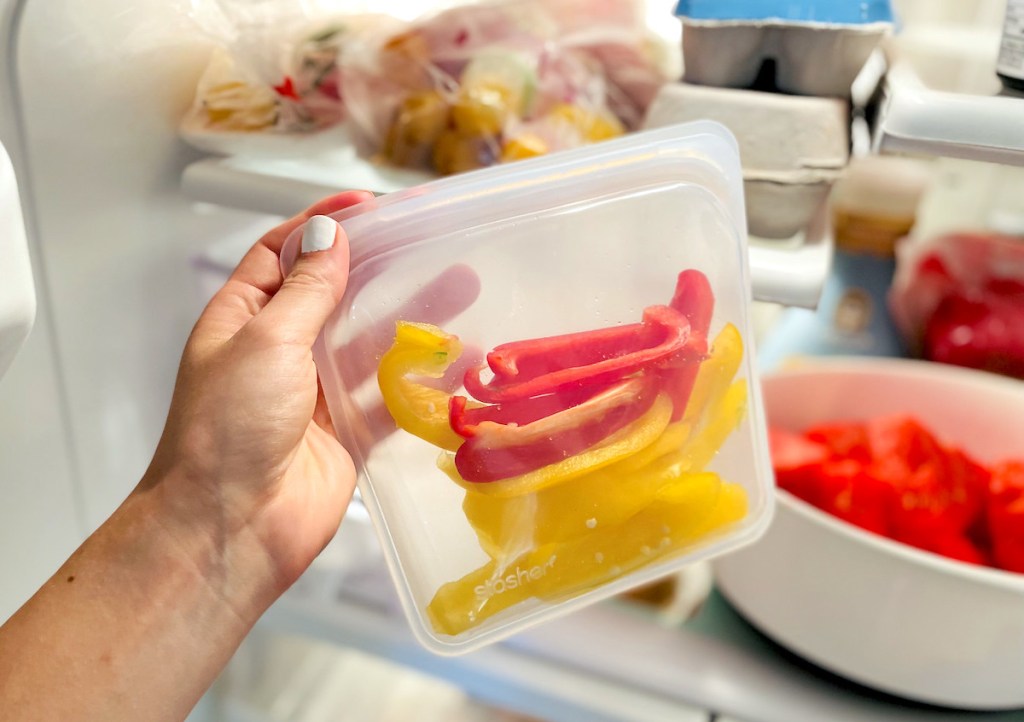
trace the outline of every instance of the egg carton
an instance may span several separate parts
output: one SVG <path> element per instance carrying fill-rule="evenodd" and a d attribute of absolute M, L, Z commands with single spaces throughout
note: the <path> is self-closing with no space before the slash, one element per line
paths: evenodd
<path fill-rule="evenodd" d="M 715 120 L 727 126 L 738 141 L 743 169 L 748 228 L 752 235 L 769 239 L 790 238 L 807 227 L 849 161 L 849 105 L 844 99 L 791 96 L 756 91 L 706 87 L 683 82 L 664 86 L 651 106 L 644 127 L 654 128 L 697 119 Z"/>
<path fill-rule="evenodd" d="M 803 95 L 848 97 L 854 80 L 872 52 L 893 28 L 892 10 L 887 0 L 835 2 L 760 0 L 682 0 L 675 10 L 683 25 L 684 79 L 689 82 L 720 87 L 748 87 L 754 83 L 766 61 L 773 60 L 775 64 L 775 85 L 780 91 Z"/>

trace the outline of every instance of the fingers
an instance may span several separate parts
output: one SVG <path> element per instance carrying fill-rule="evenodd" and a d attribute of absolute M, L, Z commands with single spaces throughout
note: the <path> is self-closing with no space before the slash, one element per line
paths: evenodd
<path fill-rule="evenodd" d="M 311 216 L 337 212 L 374 197 L 371 193 L 362 191 L 347 191 L 324 199 L 265 234 L 248 252 L 222 288 L 213 298 L 197 323 L 195 331 L 198 336 L 214 342 L 227 340 L 262 310 L 281 286 L 283 278 L 280 266 L 280 251 L 290 234 Z"/>
<path fill-rule="evenodd" d="M 283 280 L 280 268 L 280 251 L 286 240 L 295 229 L 302 225 L 311 217 L 318 215 L 328 215 L 373 198 L 373 194 L 365 191 L 347 191 L 323 199 L 265 234 L 249 251 L 231 276 L 231 281 L 240 281 L 259 290 L 268 298 L 276 293 Z"/>
<path fill-rule="evenodd" d="M 331 218 L 318 214 L 305 222 L 301 252 L 288 276 L 284 278 L 280 288 L 264 307 L 249 323 L 256 330 L 262 330 L 280 342 L 296 344 L 307 348 L 311 347 L 327 318 L 340 301 L 346 286 L 349 264 L 349 250 L 347 240 L 341 227 Z"/>

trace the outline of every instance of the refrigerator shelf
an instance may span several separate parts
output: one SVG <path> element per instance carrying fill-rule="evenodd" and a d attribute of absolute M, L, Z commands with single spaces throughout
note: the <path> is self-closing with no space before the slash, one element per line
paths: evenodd
<path fill-rule="evenodd" d="M 784 652 L 744 622 L 716 592 L 710 597 L 701 613 L 687 624 L 671 627 L 659 624 L 649 614 L 631 604 L 615 601 L 596 605 L 465 657 L 447 658 L 433 656 L 416 643 L 402 618 L 385 605 L 339 599 L 328 602 L 290 592 L 273 607 L 261 623 L 268 629 L 310 636 L 384 657 L 453 682 L 484 701 L 556 721 L 584 719 L 600 722 L 704 722 L 718 714 L 756 722 L 818 722 L 825 717 L 832 722 L 965 722 L 979 718 L 977 714 L 914 705 L 866 690 L 816 669 Z M 985 714 L 985 722 L 1024 722 L 1024 711 Z"/>
<path fill-rule="evenodd" d="M 344 600 L 328 603 L 289 593 L 268 612 L 261 623 L 266 629 L 310 636 L 391 660 L 456 684 L 474 698 L 486 703 L 554 722 L 570 722 L 583 719 L 593 722 L 707 722 L 710 714 L 699 707 L 673 697 L 666 697 L 553 660 L 549 660 L 511 644 L 498 644 L 461 657 L 436 657 L 416 642 L 402 617 L 380 606 Z"/>
<path fill-rule="evenodd" d="M 313 566 L 261 621 L 263 631 L 301 635 L 380 656 L 457 684 L 481 701 L 557 722 L 585 719 L 592 722 L 707 722 L 712 713 L 750 722 L 924 722 L 968 722 L 979 715 L 905 703 L 839 679 L 785 653 L 743 620 L 717 591 L 712 593 L 696 616 L 681 624 L 640 604 L 616 599 L 589 607 L 463 657 L 438 657 L 416 643 L 390 583 L 369 517 L 357 499 L 335 539 Z M 1024 711 L 984 715 L 985 722 L 1024 722 Z"/>
<path fill-rule="evenodd" d="M 286 217 L 293 215 L 329 194 L 348 189 L 369 190 L 381 195 L 432 180 L 431 174 L 378 166 L 360 158 L 351 150 L 342 149 L 319 157 L 297 159 L 233 157 L 204 158 L 187 166 L 182 174 L 182 189 L 186 196 L 197 202 Z M 786 241 L 750 239 L 750 266 L 755 300 L 809 308 L 816 306 L 832 261 L 834 244 L 827 202 L 823 202 L 803 232 Z M 210 248 L 198 258 L 199 264 L 229 274 L 247 247 Z"/>
<path fill-rule="evenodd" d="M 950 157 L 1009 165 L 1024 166 L 1024 97 L 990 96 L 936 90 L 927 87 L 907 62 L 896 62 L 886 74 L 874 141 L 876 151 L 883 153 L 908 153 L 920 155 Z"/>

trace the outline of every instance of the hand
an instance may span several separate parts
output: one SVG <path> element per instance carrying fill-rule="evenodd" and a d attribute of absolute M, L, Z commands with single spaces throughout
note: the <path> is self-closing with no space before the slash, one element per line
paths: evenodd
<path fill-rule="evenodd" d="M 373 197 L 368 193 L 348 192 L 328 198 L 269 232 L 253 247 L 201 315 L 185 348 L 166 427 L 140 490 L 161 486 L 190 531 L 179 535 L 185 544 L 197 528 L 229 541 L 245 537 L 246 554 L 264 554 L 277 594 L 295 581 L 334 535 L 354 491 L 355 473 L 351 459 L 334 435 L 310 349 L 325 321 L 345 292 L 349 260 L 348 243 L 341 228 L 332 219 L 310 217 L 331 213 Z M 286 279 L 280 271 L 280 251 L 288 234 L 306 223 L 303 251 Z M 308 250 L 315 234 L 327 250 Z M 170 519 L 166 526 L 173 528 L 178 519 Z"/>

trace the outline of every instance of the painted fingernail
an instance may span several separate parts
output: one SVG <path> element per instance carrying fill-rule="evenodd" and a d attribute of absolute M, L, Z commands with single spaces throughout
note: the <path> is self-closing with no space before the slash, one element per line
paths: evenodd
<path fill-rule="evenodd" d="M 329 217 L 322 215 L 316 215 L 308 219 L 305 224 L 302 239 L 301 249 L 303 253 L 329 250 L 334 245 L 338 226 L 337 222 Z"/>

